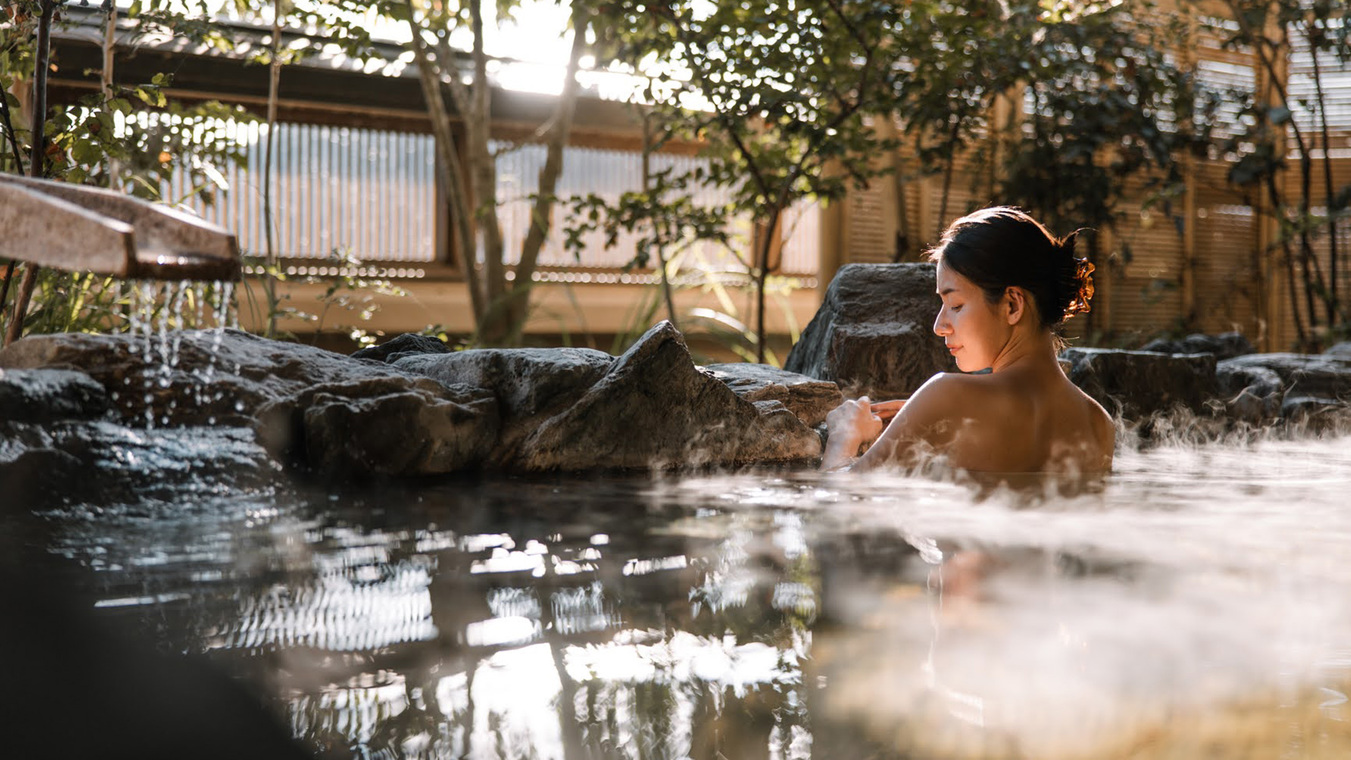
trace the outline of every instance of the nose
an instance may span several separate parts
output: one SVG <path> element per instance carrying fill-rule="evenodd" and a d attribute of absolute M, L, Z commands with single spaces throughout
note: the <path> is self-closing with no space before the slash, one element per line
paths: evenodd
<path fill-rule="evenodd" d="M 938 313 L 932 328 L 934 333 L 943 338 L 952 333 L 950 322 L 947 318 L 946 307 L 942 307 Z"/>

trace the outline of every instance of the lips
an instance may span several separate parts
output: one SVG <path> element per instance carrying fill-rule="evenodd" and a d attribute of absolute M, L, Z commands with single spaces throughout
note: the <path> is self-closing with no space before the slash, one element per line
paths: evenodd
<path fill-rule="evenodd" d="M 945 347 L 950 351 L 950 353 L 954 354 L 962 348 L 959 346 L 953 346 L 949 345 Z"/>

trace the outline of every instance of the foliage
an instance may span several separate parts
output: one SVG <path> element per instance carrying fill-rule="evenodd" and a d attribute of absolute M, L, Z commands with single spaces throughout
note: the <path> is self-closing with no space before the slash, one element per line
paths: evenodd
<path fill-rule="evenodd" d="M 670 0 L 642 5 L 608 4 L 600 10 L 606 34 L 598 41 L 603 51 L 654 82 L 641 97 L 668 135 L 706 142 L 707 183 L 731 191 L 734 210 L 748 212 L 762 230 L 775 230 L 783 213 L 801 198 L 836 199 L 882 172 L 871 159 L 894 146 L 874 128 L 875 120 L 891 115 L 891 71 L 885 64 L 901 5 L 850 0 L 752 0 L 740 3 L 709 4 L 695 0 Z M 758 359 L 764 360 L 764 297 L 774 235 L 765 233 L 757 238 L 751 270 L 757 284 Z M 663 208 L 654 205 L 651 215 L 659 218 Z"/>
<path fill-rule="evenodd" d="M 1336 61 L 1344 69 L 1351 61 L 1351 6 L 1327 0 L 1269 0 L 1259 3 L 1224 0 L 1228 24 L 1213 27 L 1227 48 L 1250 51 L 1267 86 L 1229 92 L 1237 106 L 1238 118 L 1222 148 L 1232 163 L 1229 179 L 1237 185 L 1265 190 L 1264 210 L 1277 226 L 1274 247 L 1285 272 L 1288 298 L 1296 329 L 1298 348 L 1315 351 L 1351 330 L 1351 311 L 1343 294 L 1346 262 L 1338 240 L 1338 227 L 1351 224 L 1351 182 L 1336 184 L 1329 160 L 1322 160 L 1320 176 L 1315 176 L 1314 155 L 1331 147 L 1329 98 L 1323 65 Z M 1313 96 L 1294 95 L 1285 80 L 1285 66 L 1297 48 L 1310 54 Z M 1291 153 L 1297 158 L 1298 188 L 1292 191 L 1282 178 L 1290 169 L 1286 160 Z M 1320 238 L 1327 244 L 1326 268 L 1315 247 Z"/>
<path fill-rule="evenodd" d="M 1145 187 L 1167 194 L 1182 183 L 1181 156 L 1204 151 L 1214 103 L 1198 96 L 1193 72 L 1169 61 L 1168 46 L 1186 42 L 1185 26 L 1146 4 L 1115 5 L 1065 18 L 1042 19 L 1030 35 L 1032 46 L 1018 63 L 1025 75 L 1031 108 L 1021 137 L 1007 154 L 1000 196 L 1027 207 L 1058 231 L 1077 226 L 1104 227 L 1115 222 L 1115 208 L 1131 178 L 1142 177 Z M 1028 22 L 1033 11 L 1024 7 L 1019 17 Z M 1143 175 L 1146 169 L 1162 170 L 1154 176 Z"/>
<path fill-rule="evenodd" d="M 1025 74 L 1014 59 L 1025 51 L 1026 39 L 1019 37 L 1008 22 L 1011 9 L 996 0 L 978 0 L 958 6 L 935 0 L 923 0 L 908 5 L 897 21 L 888 63 L 892 67 L 897 116 L 910 143 L 908 149 L 918 158 L 922 175 L 941 174 L 944 178 L 938 218 L 948 220 L 951 185 L 958 158 L 968 149 L 982 147 L 991 129 L 990 116 L 995 99 L 1011 91 Z"/>
<path fill-rule="evenodd" d="M 691 181 L 699 181 L 702 175 L 700 170 L 677 175 L 671 167 L 655 172 L 648 171 L 652 146 L 644 145 L 644 186 L 641 190 L 624 192 L 613 200 L 592 194 L 571 199 L 570 223 L 564 229 L 564 247 L 580 260 L 584 235 L 603 229 L 605 249 L 615 247 L 622 232 L 634 241 L 634 256 L 625 266 L 626 270 L 648 267 L 655 255 L 662 299 L 666 304 L 667 318 L 678 328 L 681 322 L 676 310 L 672 293 L 672 259 L 689 246 L 705 240 L 727 245 L 729 241 L 727 219 L 731 214 L 730 207 L 705 207 L 695 203 L 689 187 Z M 645 311 L 643 330 L 656 314 L 657 299 L 653 299 L 653 309 Z"/>
<path fill-rule="evenodd" d="M 318 299 L 323 304 L 315 320 L 315 335 L 322 331 L 331 311 L 352 318 L 339 320 L 338 324 L 344 327 L 353 341 L 362 347 L 372 345 L 376 342 L 376 337 L 358 325 L 370 320 L 379 307 L 375 297 L 381 295 L 399 297 L 407 296 L 407 292 L 388 279 L 370 277 L 361 273 L 362 263 L 349 249 L 335 249 L 328 255 L 328 262 L 338 268 L 340 274 L 322 279 L 325 289 Z"/>
<path fill-rule="evenodd" d="M 411 38 L 407 46 L 417 67 L 437 147 L 439 170 L 436 175 L 450 220 L 477 327 L 474 341 L 488 346 L 517 344 L 530 311 L 529 302 L 539 255 L 551 233 L 554 190 L 562 171 L 563 157 L 580 88 L 577 76 L 583 55 L 587 51 L 591 12 L 589 0 L 574 0 L 571 4 L 572 43 L 563 78 L 562 90 L 551 116 L 524 141 L 545 144 L 546 160 L 540 174 L 529 225 L 522 240 L 505 240 L 498 217 L 496 162 L 499 153 L 491 109 L 492 68 L 497 64 L 485 50 L 488 23 L 484 0 L 446 2 L 419 0 L 331 0 L 332 17 L 353 26 L 345 40 L 352 51 L 366 41 L 353 21 L 373 12 L 406 25 Z M 497 0 L 493 7 L 498 24 L 511 20 L 512 13 L 521 3 L 516 0 Z M 467 43 L 467 51 L 457 50 L 452 41 Z M 459 122 L 452 127 L 452 113 Z"/>
<path fill-rule="evenodd" d="M 303 277 L 301 283 L 324 285 L 323 291 L 314 297 L 317 304 L 297 305 L 289 291 L 266 292 L 264 282 L 285 283 L 293 279 L 279 262 L 269 262 L 265 257 L 253 255 L 245 256 L 245 269 L 255 274 L 262 297 L 251 288 L 243 288 L 240 307 L 255 324 L 279 323 L 284 320 L 311 324 L 316 338 L 327 327 L 330 331 L 335 328 L 347 333 L 354 343 L 363 346 L 373 344 L 378 337 L 359 326 L 371 319 L 379 309 L 378 296 L 404 297 L 408 293 L 388 278 L 373 277 L 363 273 L 363 263 L 349 248 L 332 249 L 324 260 L 327 267 L 337 273 Z M 290 340 L 299 339 L 294 333 L 279 332 L 277 337 Z"/>
<path fill-rule="evenodd" d="M 244 147 L 224 137 L 227 122 L 246 122 L 252 118 L 241 108 L 211 102 L 189 105 L 169 101 L 162 92 L 171 82 L 167 74 L 158 74 L 149 82 L 124 86 L 112 84 L 114 71 L 103 71 L 105 90 L 82 98 L 76 104 L 54 107 L 43 116 L 43 149 L 38 173 L 49 179 L 113 188 L 150 200 L 181 203 L 196 195 L 210 204 L 218 191 L 228 190 L 221 171 L 229 164 L 244 162 Z M 128 317 L 127 288 L 99 275 L 41 270 L 35 282 L 34 301 L 22 325 L 27 332 L 110 330 L 124 325 Z M 18 123 L 19 100 L 10 91 L 31 80 L 38 57 L 34 42 L 40 2 L 15 3 L 7 23 L 0 24 L 0 88 L 4 89 L 6 158 L 0 160 L 0 169 L 16 172 L 32 168 L 33 134 Z M 186 178 L 191 189 L 185 197 L 166 197 L 168 181 L 176 173 Z M 105 34 L 114 20 L 110 10 L 104 9 Z M 30 156 L 27 167 L 22 156 Z"/>
<path fill-rule="evenodd" d="M 1141 176 L 1145 169 L 1162 169 L 1162 175 L 1151 180 L 1163 196 L 1180 181 L 1179 157 L 1203 150 L 1215 104 L 1198 91 L 1194 71 L 1167 52 L 1176 45 L 1187 45 L 1186 24 L 1146 2 L 1078 4 L 1018 0 L 1007 3 L 982 3 L 970 14 L 958 14 L 940 2 L 915 4 L 899 47 L 907 51 L 898 85 L 898 101 L 907 131 L 925 144 L 919 155 L 929 171 L 950 171 L 957 155 L 970 147 L 984 148 L 980 158 L 992 164 L 987 195 L 1025 206 L 1053 228 L 1110 226 L 1128 179 Z M 989 116 L 1001 97 L 1015 114 L 1006 126 L 992 122 Z"/>

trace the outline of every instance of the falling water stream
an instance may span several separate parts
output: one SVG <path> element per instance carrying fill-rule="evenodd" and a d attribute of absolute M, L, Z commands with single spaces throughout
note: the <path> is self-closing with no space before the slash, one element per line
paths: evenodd
<path fill-rule="evenodd" d="M 1313 437 L 1195 445 L 1182 441 L 1120 451 L 1116 470 L 1102 493 L 1039 499 L 896 474 L 860 476 L 774 470 L 578 479 L 458 479 L 395 487 L 259 491 L 99 506 L 96 520 L 78 505 L 51 514 L 54 551 L 89 569 L 100 617 L 133 626 L 165 651 L 203 657 L 252 690 L 306 746 L 344 757 L 603 758 L 1022 758 L 1330 758 L 1351 756 L 1351 508 L 1351 438 Z"/>
<path fill-rule="evenodd" d="M 154 397 L 170 387 L 178 365 L 182 340 L 209 340 L 208 360 L 203 368 L 194 370 L 197 382 L 192 385 L 192 400 L 199 408 L 220 400 L 210 395 L 220 392 L 211 386 L 217 371 L 217 359 L 225 328 L 238 328 L 238 315 L 233 303 L 235 283 L 227 281 L 206 282 L 142 280 L 131 284 L 125 332 L 138 339 L 143 362 L 151 370 L 145 373 L 140 391 L 144 396 L 144 425 L 149 429 L 168 424 L 177 405 L 177 399 L 171 399 L 159 418 L 155 418 Z"/>

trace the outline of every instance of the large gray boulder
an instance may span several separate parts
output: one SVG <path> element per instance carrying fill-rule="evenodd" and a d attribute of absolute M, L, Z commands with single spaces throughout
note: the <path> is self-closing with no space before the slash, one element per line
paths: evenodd
<path fill-rule="evenodd" d="M 1224 360 L 1219 365 L 1224 373 L 1252 372 L 1256 370 L 1265 370 L 1279 377 L 1287 396 L 1313 397 L 1341 401 L 1351 401 L 1351 356 L 1345 357 L 1334 354 L 1265 353 L 1242 356 Z"/>
<path fill-rule="evenodd" d="M 1331 346 L 1323 352 L 1323 355 L 1340 358 L 1351 358 L 1351 341 L 1342 341 Z"/>
<path fill-rule="evenodd" d="M 1321 355 L 1289 353 L 1252 354 L 1225 360 L 1219 363 L 1218 369 L 1225 391 L 1232 392 L 1239 384 L 1244 386 L 1230 404 L 1231 408 L 1260 409 L 1262 421 L 1269 421 L 1277 417 L 1316 429 L 1333 421 L 1342 421 L 1351 409 L 1351 356 L 1329 351 Z M 1260 399 L 1260 408 L 1253 400 Z"/>
<path fill-rule="evenodd" d="M 820 439 L 773 393 L 749 402 L 694 364 L 680 334 L 666 322 L 652 329 L 620 358 L 585 349 L 531 349 L 448 352 L 392 351 L 393 364 L 351 358 L 310 347 L 267 340 L 238 331 L 172 333 L 149 344 L 130 336 L 57 335 L 24 339 L 0 353 L 1 367 L 80 369 L 89 376 L 44 369 L 43 383 L 65 382 L 72 400 L 68 413 L 97 413 L 102 392 L 125 429 L 175 430 L 200 424 L 252 428 L 247 436 L 277 459 L 328 477 L 419 476 L 484 469 L 522 472 L 715 465 L 812 460 L 820 455 Z"/>
<path fill-rule="evenodd" d="M 277 341 L 230 329 L 172 331 L 163 339 L 129 335 L 57 334 L 26 337 L 0 351 L 0 368 L 61 368 L 82 370 L 105 387 L 122 418 L 129 420 L 146 420 L 156 425 L 251 424 L 260 408 L 320 384 L 375 377 L 415 378 L 379 362 L 363 361 L 307 345 Z"/>
<path fill-rule="evenodd" d="M 900 264 L 848 264 L 839 270 L 828 289 L 822 305 L 788 356 L 784 369 L 817 379 L 836 382 L 849 395 L 869 395 L 876 399 L 907 396 L 936 373 L 956 369 L 941 340 L 931 330 L 942 300 L 935 294 L 935 265 L 930 263 Z"/>
<path fill-rule="evenodd" d="M 477 468 L 485 461 L 497 437 L 500 423 L 496 400 L 488 390 L 464 385 L 447 386 L 427 378 L 377 377 L 321 384 L 265 406 L 259 413 L 259 440 L 281 460 L 301 463 L 313 472 L 333 479 L 351 475 L 419 476 L 443 474 Z"/>
<path fill-rule="evenodd" d="M 502 421 L 495 441 L 483 458 L 489 467 L 508 467 L 515 459 L 524 439 L 550 417 L 564 411 L 606 374 L 616 357 L 597 350 L 578 348 L 556 348 L 552 349 L 476 349 L 437 355 L 408 356 L 397 361 L 394 366 L 406 371 L 422 374 L 449 385 L 460 384 L 484 389 L 493 396 Z"/>
<path fill-rule="evenodd" d="M 636 342 L 627 352 L 615 359 L 603 375 L 575 401 L 540 423 L 522 442 L 509 463 L 511 469 L 529 471 L 622 468 L 659 468 L 810 460 L 820 457 L 820 437 L 778 402 L 764 402 L 761 406 L 741 399 L 723 383 L 695 366 L 682 336 L 669 322 L 660 322 Z"/>
<path fill-rule="evenodd" d="M 1215 335 L 1196 333 L 1177 339 L 1156 339 L 1140 347 L 1142 351 L 1177 354 L 1188 354 L 1209 353 L 1215 355 L 1217 359 L 1225 359 L 1253 353 L 1257 350 L 1246 337 L 1237 332 L 1228 332 Z"/>
<path fill-rule="evenodd" d="M 82 370 L 103 386 L 124 423 L 148 427 L 218 425 L 255 428 L 260 442 L 279 459 L 333 474 L 411 476 L 458 471 L 477 467 L 497 429 L 496 413 L 482 404 L 482 394 L 459 389 L 374 361 L 359 360 L 310 346 L 270 340 L 237 330 L 172 332 L 148 342 L 140 336 L 64 334 L 28 337 L 0 351 L 0 368 L 65 368 Z"/>
<path fill-rule="evenodd" d="M 0 421 L 19 423 L 41 423 L 71 419 L 95 419 L 104 416 L 110 409 L 109 399 L 103 386 L 85 373 L 69 370 L 43 369 L 32 370 L 16 369 L 0 369 Z"/>
<path fill-rule="evenodd" d="M 843 402 L 843 395 L 836 383 L 817 379 L 768 365 L 749 363 L 718 363 L 702 367 L 725 384 L 742 398 L 753 403 L 768 401 L 778 401 L 810 428 L 823 423 L 828 413 Z"/>
<path fill-rule="evenodd" d="M 1088 348 L 1070 348 L 1062 351 L 1061 358 L 1069 363 L 1068 375 L 1071 381 L 1104 406 L 1107 411 L 1128 421 L 1142 420 L 1152 415 L 1185 410 L 1199 414 L 1206 411 L 1206 404 L 1218 395 L 1215 356 L 1211 354 L 1179 355 L 1151 352 Z"/>
<path fill-rule="evenodd" d="M 63 369 L 0 369 L 0 508 L 29 510 L 91 501 L 98 505 L 141 499 L 181 499 L 184 495 L 208 493 L 224 488 L 238 491 L 270 484 L 278 469 L 264 450 L 254 443 L 251 431 L 238 428 L 176 428 L 168 430 L 132 430 L 111 420 L 109 397 L 104 387 L 85 373 Z"/>
<path fill-rule="evenodd" d="M 1228 415 L 1234 420 L 1256 425 L 1267 424 L 1281 417 L 1285 393 L 1285 385 L 1278 373 L 1261 366 L 1235 366 L 1226 361 L 1219 361 L 1216 369 L 1219 395 Z"/>

